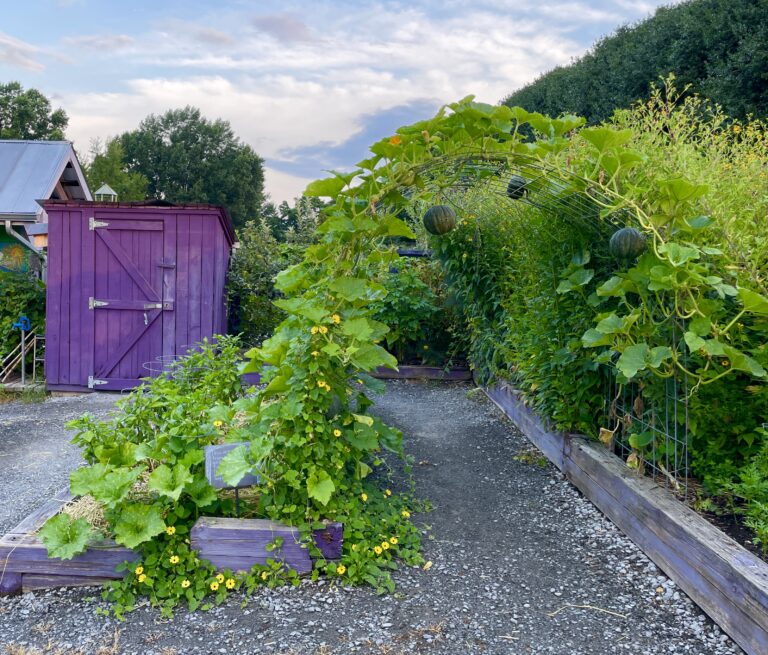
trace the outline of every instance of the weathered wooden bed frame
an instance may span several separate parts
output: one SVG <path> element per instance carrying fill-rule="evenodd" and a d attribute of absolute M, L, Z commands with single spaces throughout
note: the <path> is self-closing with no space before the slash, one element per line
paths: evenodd
<path fill-rule="evenodd" d="M 488 396 L 572 483 L 615 524 L 749 655 L 766 655 L 768 651 L 768 565 L 685 505 L 651 479 L 632 472 L 621 459 L 602 446 L 582 436 L 565 434 L 555 431 L 525 404 L 519 392 L 503 383 L 484 388 Z"/>
<path fill-rule="evenodd" d="M 69 560 L 48 557 L 47 550 L 36 534 L 40 527 L 74 497 L 64 489 L 0 539 L 0 596 L 56 587 L 100 585 L 105 582 L 122 578 L 124 574 L 116 571 L 117 566 L 126 561 L 135 561 L 140 557 L 136 552 L 110 541 L 89 546 L 85 552 Z M 219 569 L 248 570 L 255 564 L 264 564 L 268 558 L 280 561 L 300 574 L 310 573 L 314 565 L 308 549 L 300 544 L 300 533 L 296 528 L 266 520 L 201 517 L 192 528 L 190 537 L 192 547 Z M 329 523 L 326 527 L 314 532 L 315 543 L 325 559 L 335 560 L 341 557 L 344 527 L 338 523 Z M 273 550 L 266 549 L 278 536 L 283 538 L 282 546 Z"/>

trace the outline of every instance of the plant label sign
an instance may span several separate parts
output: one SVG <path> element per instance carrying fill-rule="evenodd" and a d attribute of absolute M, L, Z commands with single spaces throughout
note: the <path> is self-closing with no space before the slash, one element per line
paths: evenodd
<path fill-rule="evenodd" d="M 219 466 L 222 460 L 229 452 L 238 447 L 243 446 L 249 447 L 251 445 L 247 442 L 242 442 L 238 443 L 231 443 L 204 447 L 205 455 L 205 466 L 206 476 L 211 486 L 218 489 L 227 488 L 233 488 L 232 485 L 227 484 L 217 472 Z M 246 487 L 258 484 L 259 480 L 258 476 L 253 474 L 246 474 L 235 487 L 240 488 Z"/>

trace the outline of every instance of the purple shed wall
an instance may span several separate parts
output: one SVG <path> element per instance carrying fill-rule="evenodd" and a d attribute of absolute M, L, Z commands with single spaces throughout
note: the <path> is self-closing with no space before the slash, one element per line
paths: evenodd
<path fill-rule="evenodd" d="M 49 225 L 46 337 L 46 378 L 50 389 L 88 389 L 90 377 L 95 390 L 119 390 L 135 386 L 140 378 L 158 372 L 164 363 L 184 354 L 190 346 L 214 334 L 227 332 L 224 288 L 234 234 L 228 214 L 220 208 L 204 205 L 161 207 L 130 204 L 55 202 L 46 203 Z"/>

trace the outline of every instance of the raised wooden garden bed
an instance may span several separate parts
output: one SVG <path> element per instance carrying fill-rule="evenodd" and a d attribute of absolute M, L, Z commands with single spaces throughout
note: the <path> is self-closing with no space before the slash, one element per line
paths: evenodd
<path fill-rule="evenodd" d="M 401 365 L 398 370 L 381 367 L 371 373 L 372 377 L 383 379 L 437 380 L 456 381 L 468 380 L 472 379 L 472 372 L 467 368 L 444 369 L 439 367 L 421 366 L 411 366 Z"/>
<path fill-rule="evenodd" d="M 110 542 L 89 549 L 84 553 L 69 560 L 51 559 L 36 533 L 43 524 L 73 498 L 68 490 L 63 490 L 0 539 L 0 596 L 52 587 L 96 585 L 123 576 L 114 571 L 121 562 L 135 560 L 138 556 L 131 550 Z"/>
<path fill-rule="evenodd" d="M 0 539 L 0 596 L 54 587 L 99 585 L 107 581 L 121 578 L 125 574 L 116 572 L 116 567 L 123 562 L 138 560 L 137 552 L 108 541 L 89 547 L 86 552 L 69 560 L 49 558 L 45 547 L 36 535 L 40 527 L 73 498 L 67 489 L 58 494 Z M 264 564 L 268 558 L 281 561 L 301 574 L 309 573 L 312 569 L 312 561 L 308 550 L 299 544 L 299 531 L 283 524 L 263 520 L 201 517 L 191 530 L 191 545 L 206 559 L 219 569 L 248 570 L 255 564 Z M 341 556 L 343 526 L 338 523 L 331 523 L 323 529 L 314 531 L 315 542 L 325 559 L 334 560 Z M 266 546 L 280 536 L 284 540 L 281 548 L 268 551 Z"/>
<path fill-rule="evenodd" d="M 742 648 L 750 655 L 765 655 L 768 651 L 768 565 L 704 519 L 650 479 L 634 473 L 616 456 L 600 445 L 580 436 L 563 434 L 553 430 L 523 403 L 519 393 L 503 384 L 485 388 L 486 394 L 563 473 L 588 498 L 629 537 Z"/>

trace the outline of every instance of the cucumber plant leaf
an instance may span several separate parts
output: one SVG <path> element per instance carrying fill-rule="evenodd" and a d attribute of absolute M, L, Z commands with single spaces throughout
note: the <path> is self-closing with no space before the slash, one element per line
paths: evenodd
<path fill-rule="evenodd" d="M 228 485 L 235 486 L 244 478 L 246 474 L 250 473 L 253 466 L 248 456 L 248 448 L 244 444 L 229 451 L 221 461 L 216 472 Z"/>
<path fill-rule="evenodd" d="M 332 495 L 336 488 L 334 483 L 326 471 L 321 469 L 317 469 L 310 474 L 307 480 L 307 490 L 308 496 L 315 499 L 323 505 L 327 505 L 330 500 Z"/>

